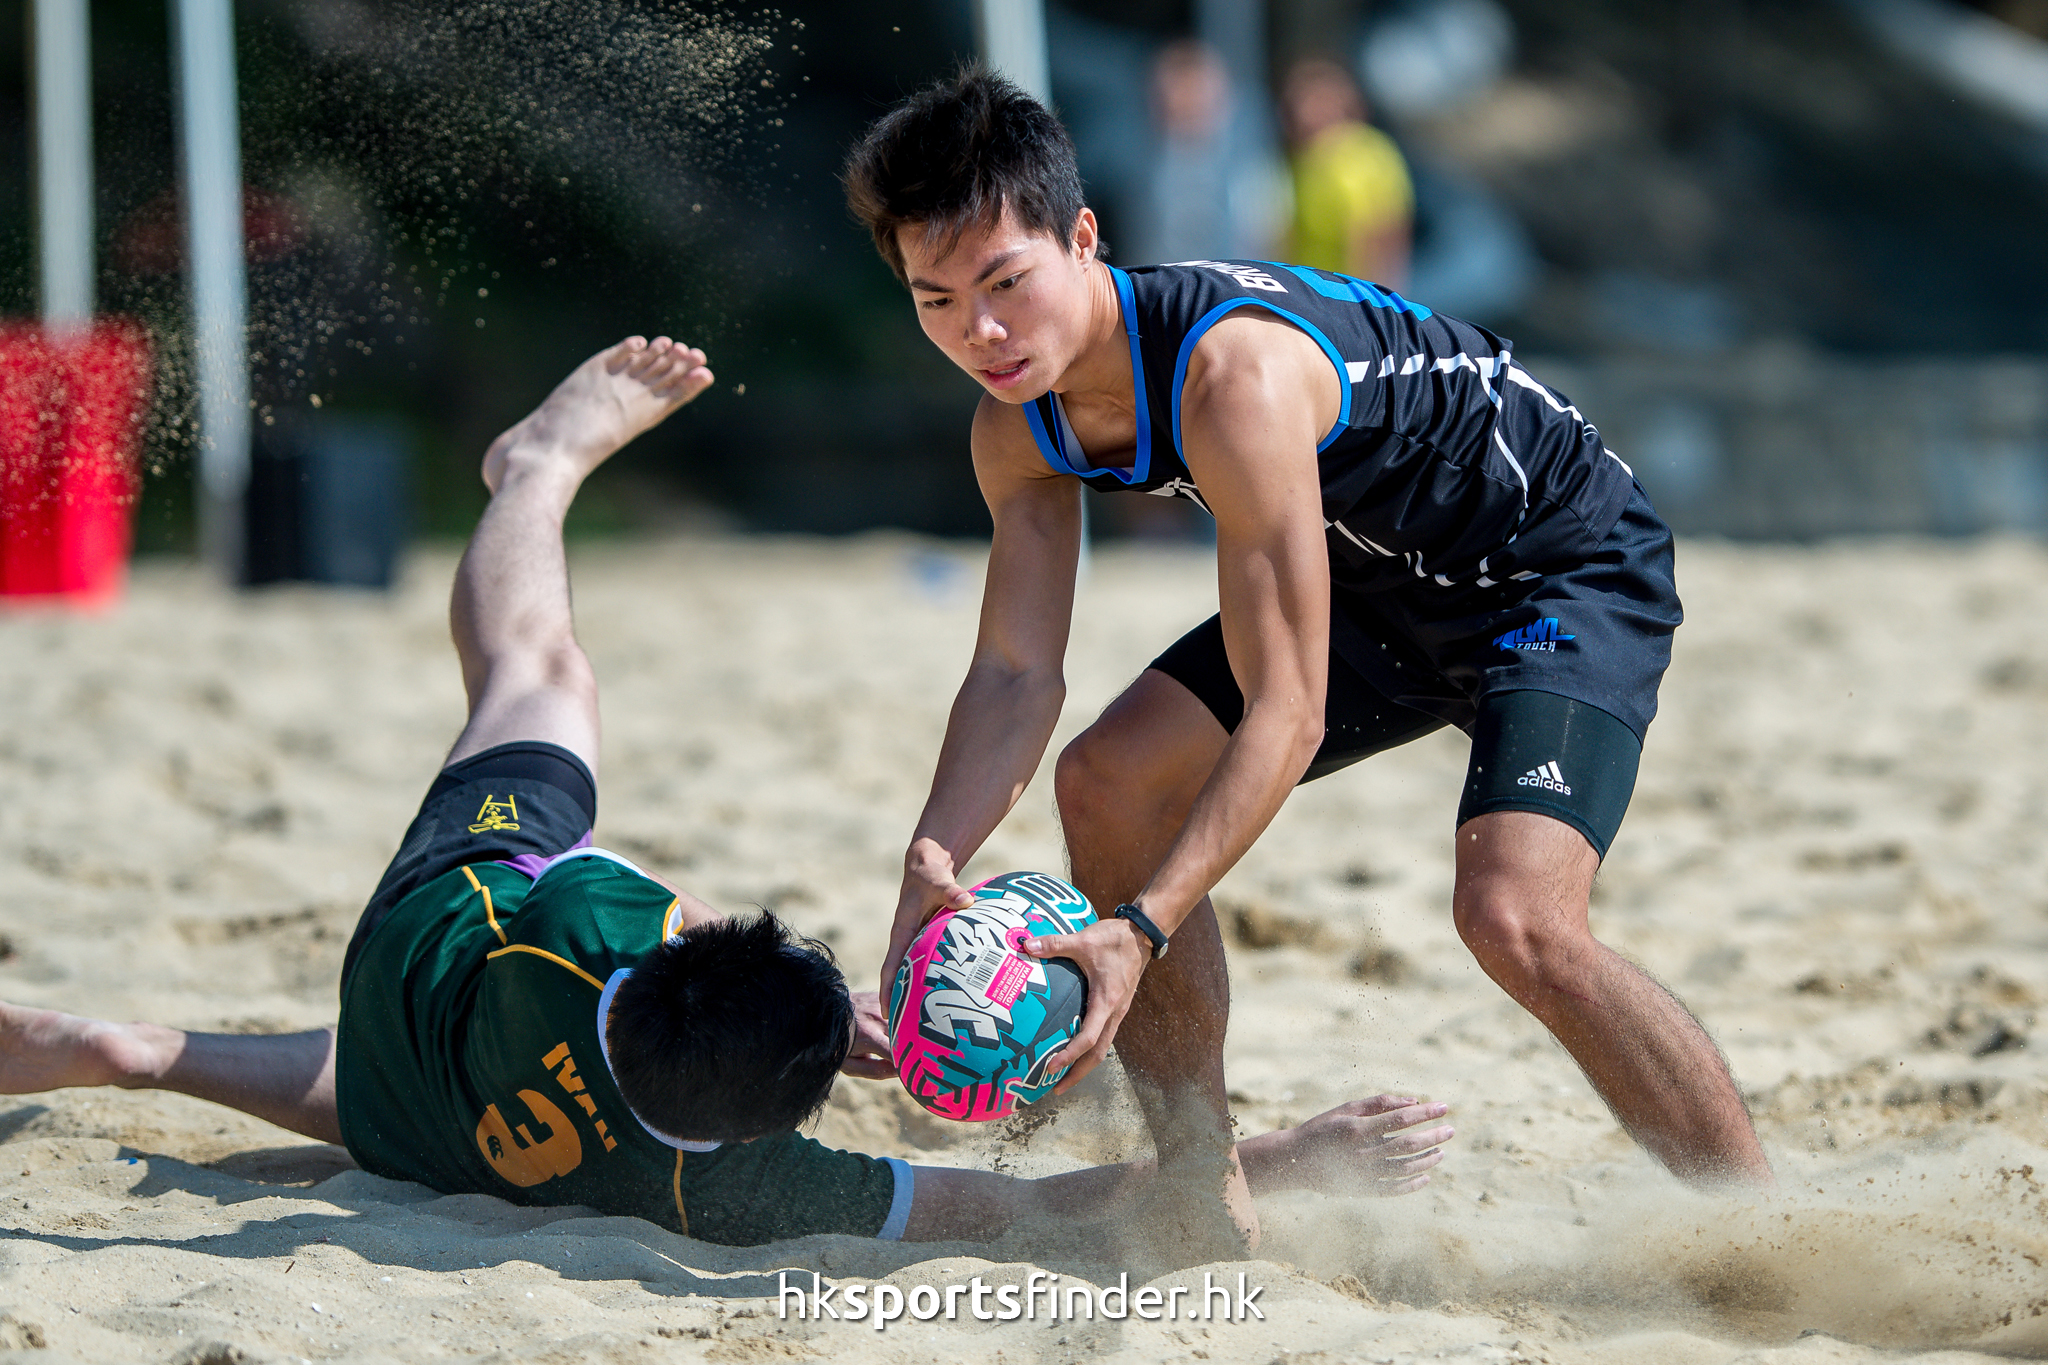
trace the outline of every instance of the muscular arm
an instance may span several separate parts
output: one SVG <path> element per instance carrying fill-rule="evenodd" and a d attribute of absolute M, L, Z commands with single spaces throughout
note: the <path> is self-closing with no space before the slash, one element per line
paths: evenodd
<path fill-rule="evenodd" d="M 1065 699 L 1063 660 L 1070 627 L 1074 587 L 1082 531 L 1078 485 L 1073 479 L 1053 476 L 1039 460 L 1020 412 L 985 397 L 976 418 L 973 438 L 976 473 L 995 524 L 973 661 L 951 711 L 931 790 L 906 854 L 904 880 L 880 983 L 885 1000 L 902 954 L 924 918 L 943 906 L 970 903 L 956 880 L 959 870 L 1013 806 L 1039 764 Z"/>
<path fill-rule="evenodd" d="M 1220 615 L 1227 655 L 1245 701 L 1244 713 L 1176 839 L 1136 902 L 1169 933 L 1265 830 L 1322 742 L 1328 643 L 1329 573 L 1315 445 L 1335 419 L 1340 399 L 1334 370 L 1313 340 L 1290 326 L 1246 308 L 1213 328 L 1193 356 L 1182 398 L 1185 459 L 1217 518 Z"/>
<path fill-rule="evenodd" d="M 1217 519 L 1220 616 L 1229 661 L 1245 700 L 1245 712 L 1165 855 L 1135 901 L 1169 935 L 1265 829 L 1305 770 L 1321 741 L 1327 672 L 1329 576 L 1316 447 L 1340 411 L 1342 393 L 1336 372 L 1314 341 L 1290 325 L 1246 307 L 1215 326 L 1197 345 L 1182 393 L 1183 454 Z M 1128 921 L 1108 920 L 1075 934 L 1028 939 L 1025 950 L 1041 957 L 1071 956 L 1089 979 L 1088 1011 L 1074 1039 L 1049 1065 L 1071 1068 L 1058 1088 L 1069 1089 L 1105 1058 L 1149 959 L 1150 944 Z"/>

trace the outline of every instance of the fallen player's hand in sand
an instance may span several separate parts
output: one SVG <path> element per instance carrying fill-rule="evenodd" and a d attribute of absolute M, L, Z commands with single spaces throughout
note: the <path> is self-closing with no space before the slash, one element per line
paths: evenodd
<path fill-rule="evenodd" d="M 1330 1195 L 1390 1196 L 1411 1193 L 1430 1183 L 1428 1171 L 1442 1161 L 1442 1145 L 1456 1134 L 1449 1123 L 1423 1127 L 1447 1115 L 1449 1105 L 1384 1094 L 1339 1105 L 1292 1128 L 1280 1129 L 1242 1141 L 1237 1149 L 1254 1196 L 1304 1188 Z"/>

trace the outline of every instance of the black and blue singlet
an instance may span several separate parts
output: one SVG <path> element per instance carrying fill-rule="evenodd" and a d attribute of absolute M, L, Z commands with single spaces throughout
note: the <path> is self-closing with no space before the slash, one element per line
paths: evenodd
<path fill-rule="evenodd" d="M 1420 584 L 1491 586 L 1580 564 L 1596 550 L 1629 501 L 1633 476 L 1576 408 L 1529 376 L 1512 356 L 1510 343 L 1477 326 L 1447 317 L 1365 281 L 1306 267 L 1252 261 L 1198 261 L 1125 270 L 1111 267 L 1128 337 L 1137 402 L 1135 454 L 1129 468 L 1098 468 L 1081 452 L 1054 393 L 1026 405 L 1025 414 L 1040 451 L 1051 467 L 1105 491 L 1126 490 L 1203 500 L 1182 455 L 1181 398 L 1190 356 L 1207 329 L 1239 308 L 1257 307 L 1292 322 L 1317 342 L 1341 378 L 1343 405 L 1317 449 L 1333 580 L 1363 592 Z"/>

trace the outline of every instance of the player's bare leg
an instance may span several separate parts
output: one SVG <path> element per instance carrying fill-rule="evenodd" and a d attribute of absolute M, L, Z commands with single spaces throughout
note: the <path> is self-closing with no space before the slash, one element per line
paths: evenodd
<path fill-rule="evenodd" d="M 537 409 L 492 442 L 481 473 L 493 494 L 458 569 L 451 599 L 451 626 L 469 701 L 469 722 L 449 755 L 450 763 L 515 739 L 551 742 L 572 751 L 596 773 L 599 727 L 595 678 L 574 635 L 567 568 L 561 537 L 563 519 L 584 479 L 618 449 L 686 403 L 714 381 L 702 352 L 660 337 L 649 343 L 636 336 L 592 357 L 570 374 Z"/>
<path fill-rule="evenodd" d="M 118 1023 L 0 1003 L 0 1093 L 24 1094 L 69 1087 L 96 1086 L 168 1090 L 220 1103 L 316 1139 L 341 1142 L 334 1097 L 333 1028 L 283 1035 L 235 1035 L 192 1033 L 147 1023 Z"/>
<path fill-rule="evenodd" d="M 1628 1131 L 1676 1175 L 1698 1184 L 1732 1180 L 1772 1184 L 1771 1171 L 1724 1058 L 1699 1022 L 1660 984 L 1592 936 L 1587 923 L 1590 889 L 1600 859 L 1582 835 L 1565 823 L 1531 812 L 1507 811 L 1476 817 L 1458 829 L 1454 912 L 1459 933 L 1489 976 L 1552 1031 Z"/>
<path fill-rule="evenodd" d="M 565 378 L 535 410 L 495 439 L 486 453 L 481 476 L 495 495 L 510 468 L 559 459 L 577 483 L 635 437 L 654 427 L 709 386 L 714 381 L 703 351 L 660 336 L 649 342 L 636 335 L 588 358 Z"/>
<path fill-rule="evenodd" d="M 1229 737 L 1210 711 L 1180 683 L 1149 669 L 1061 754 L 1056 770 L 1056 790 L 1075 883 L 1099 908 L 1117 905 L 1137 895 L 1162 860 Z M 1158 1150 L 1162 1175 L 1186 1172 L 1198 1180 L 1213 1172 L 1236 1229 L 1252 1244 L 1258 1240 L 1258 1220 L 1232 1140 L 1222 1058 L 1229 1011 L 1228 973 L 1214 908 L 1206 896 L 1173 934 L 1171 952 L 1148 966 L 1116 1037 L 1115 1051 L 1132 1080 Z"/>
<path fill-rule="evenodd" d="M 457 759 L 512 739 L 545 740 L 570 748 L 595 769 L 598 724 L 594 678 L 573 634 L 560 526 L 583 478 L 623 445 L 660 421 L 713 382 L 702 353 L 661 337 L 650 343 L 636 336 L 593 357 L 573 371 L 535 411 L 494 441 L 484 460 L 483 478 L 494 493 L 458 569 L 451 604 L 451 623 L 471 704 L 469 722 L 450 757 Z M 333 1029 L 274 1036 L 200 1034 L 143 1023 L 123 1024 L 0 1003 L 0 1094 L 100 1085 L 171 1090 L 227 1105 L 310 1136 L 340 1142 L 333 1094 Z"/>

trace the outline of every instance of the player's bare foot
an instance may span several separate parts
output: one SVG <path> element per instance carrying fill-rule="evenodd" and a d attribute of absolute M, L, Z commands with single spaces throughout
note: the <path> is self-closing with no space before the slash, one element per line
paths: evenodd
<path fill-rule="evenodd" d="M 650 342 L 635 335 L 581 363 L 533 412 L 498 437 L 489 448 L 482 467 L 483 480 L 494 494 L 514 466 L 557 467 L 578 483 L 609 456 L 698 395 L 715 380 L 702 351 L 659 336 Z"/>
<path fill-rule="evenodd" d="M 1441 1146 L 1456 1134 L 1453 1126 L 1433 1122 L 1448 1114 L 1448 1104 L 1381 1095 L 1340 1105 L 1293 1128 L 1278 1130 L 1240 1143 L 1239 1151 L 1255 1195 L 1290 1188 L 1311 1188 L 1326 1194 L 1390 1196 L 1411 1193 L 1430 1183 L 1427 1172 L 1442 1160 Z"/>
<path fill-rule="evenodd" d="M 0 1094 L 26 1094 L 73 1086 L 130 1085 L 156 1074 L 162 1064 L 160 1035 L 173 1032 L 148 1026 L 116 1024 L 52 1011 L 0 1003 Z"/>

